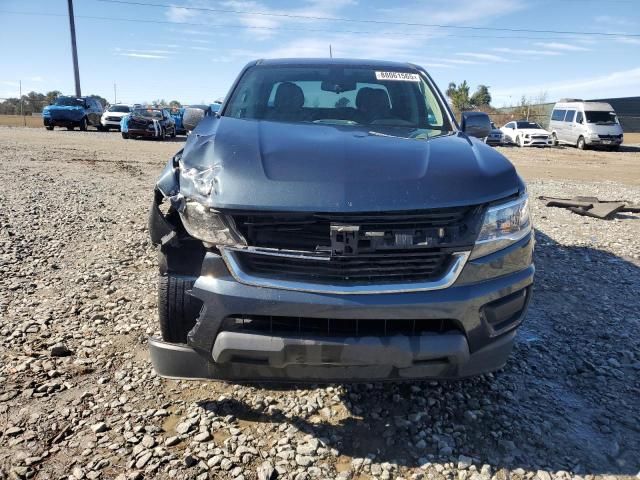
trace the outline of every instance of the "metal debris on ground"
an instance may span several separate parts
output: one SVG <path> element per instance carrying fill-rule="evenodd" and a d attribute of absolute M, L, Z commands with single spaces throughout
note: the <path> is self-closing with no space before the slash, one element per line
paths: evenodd
<path fill-rule="evenodd" d="M 546 207 L 556 207 L 565 208 L 577 214 L 602 219 L 612 219 L 616 213 L 622 212 L 635 213 L 640 213 L 640 206 L 624 200 L 607 201 L 596 198 L 598 197 L 576 196 L 571 199 L 542 196 L 538 199 L 546 201 Z"/>

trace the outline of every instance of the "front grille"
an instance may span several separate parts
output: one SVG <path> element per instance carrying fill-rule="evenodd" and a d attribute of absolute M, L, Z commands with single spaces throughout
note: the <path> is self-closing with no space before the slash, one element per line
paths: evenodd
<path fill-rule="evenodd" d="M 129 120 L 128 125 L 131 128 L 135 128 L 144 129 L 148 127 L 153 125 L 146 121 Z"/>
<path fill-rule="evenodd" d="M 612 140 L 622 138 L 622 135 L 598 135 L 600 139 L 605 140 Z"/>
<path fill-rule="evenodd" d="M 532 135 L 531 138 L 535 140 L 547 140 L 548 138 L 548 136 L 546 135 Z"/>
<path fill-rule="evenodd" d="M 107 119 L 105 120 L 110 121 L 120 121 L 121 119 L 120 117 L 116 117 L 110 116 L 105 118 Z"/>
<path fill-rule="evenodd" d="M 244 271 L 256 276 L 337 285 L 371 285 L 387 283 L 393 283 L 427 281 L 439 278 L 447 271 L 452 259 L 451 253 L 441 249 L 418 249 L 380 253 L 367 253 L 355 255 L 343 255 L 320 258 L 311 256 L 305 257 L 292 257 L 268 255 L 250 252 L 235 251 L 236 257 Z"/>
<path fill-rule="evenodd" d="M 245 239 L 250 248 L 233 252 L 234 258 L 244 272 L 257 277 L 330 285 L 377 285 L 438 280 L 445 275 L 453 261 L 453 252 L 469 251 L 475 242 L 482 218 L 482 206 L 465 206 L 417 211 L 357 213 L 229 212 L 235 226 Z"/>
<path fill-rule="evenodd" d="M 226 317 L 223 321 L 221 330 L 258 334 L 266 334 L 280 336 L 329 336 L 353 337 L 407 335 L 407 336 L 417 336 L 427 334 L 440 334 L 452 331 L 458 332 L 462 331 L 457 322 L 450 319 L 347 319 L 248 315 L 237 314 Z"/>
<path fill-rule="evenodd" d="M 250 246 L 311 251 L 328 251 L 331 246 L 331 224 L 339 224 L 358 225 L 361 231 L 371 231 L 384 232 L 414 230 L 429 232 L 439 229 L 449 236 L 448 240 L 459 240 L 474 227 L 468 224 L 469 217 L 476 217 L 480 208 L 466 206 L 418 211 L 361 213 L 354 214 L 340 213 L 288 213 L 272 212 L 260 213 L 256 212 L 236 214 L 232 215 L 236 226 Z M 363 241 L 358 251 L 366 250 L 367 244 Z M 473 239 L 465 239 L 462 243 L 473 244 Z"/>

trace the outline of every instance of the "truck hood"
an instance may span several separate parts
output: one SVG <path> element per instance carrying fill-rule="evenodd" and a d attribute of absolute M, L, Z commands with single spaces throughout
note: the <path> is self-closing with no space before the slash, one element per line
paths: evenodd
<path fill-rule="evenodd" d="M 517 193 L 524 185 L 510 162 L 492 148 L 479 141 L 457 133 L 425 139 L 410 138 L 411 131 L 405 128 L 337 126 L 333 125 L 303 124 L 237 119 L 226 117 L 206 117 L 189 137 L 182 154 L 181 167 L 176 174 L 176 181 L 181 178 L 180 192 L 187 197 L 198 197 L 183 173 L 209 170 L 215 173 L 214 187 L 208 197 L 198 199 L 216 208 L 294 211 L 340 212 L 348 211 L 408 210 L 477 204 L 500 199 Z M 163 190 L 162 177 L 158 187 Z"/>

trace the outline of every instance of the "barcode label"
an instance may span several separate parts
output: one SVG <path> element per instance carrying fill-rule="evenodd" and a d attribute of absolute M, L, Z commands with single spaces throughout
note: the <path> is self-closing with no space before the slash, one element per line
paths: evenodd
<path fill-rule="evenodd" d="M 387 80 L 400 81 L 419 82 L 420 78 L 418 74 L 412 73 L 398 72 L 376 71 L 375 74 L 377 80 Z"/>

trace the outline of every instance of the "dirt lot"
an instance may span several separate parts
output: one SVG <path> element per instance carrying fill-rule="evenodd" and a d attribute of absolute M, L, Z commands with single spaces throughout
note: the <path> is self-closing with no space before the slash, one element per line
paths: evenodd
<path fill-rule="evenodd" d="M 535 293 L 531 309 L 509 363 L 501 372 L 464 381 L 310 387 L 237 386 L 218 383 L 164 381 L 155 376 L 148 359 L 145 338 L 156 331 L 156 259 L 146 231 L 147 211 L 156 174 L 182 142 L 124 141 L 118 134 L 0 127 L 0 410 L 0 478 L 230 478 L 241 479 L 380 478 L 482 480 L 635 477 L 640 471 L 640 216 L 624 214 L 611 221 L 586 218 L 533 201 L 534 222 L 537 229 Z M 640 202 L 640 148 L 628 147 L 618 153 L 552 149 L 501 148 L 529 183 L 531 196 L 579 194 Z"/>
<path fill-rule="evenodd" d="M 43 121 L 42 117 L 31 116 L 9 115 L 0 115 L 0 126 L 21 127 L 23 126 L 35 128 L 43 128 Z"/>

